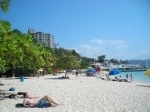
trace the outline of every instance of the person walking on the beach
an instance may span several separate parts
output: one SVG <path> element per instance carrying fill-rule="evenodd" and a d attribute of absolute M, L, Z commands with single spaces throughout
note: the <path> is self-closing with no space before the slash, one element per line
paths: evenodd
<path fill-rule="evenodd" d="M 37 74 L 37 79 L 39 79 L 39 73 L 37 71 L 37 73 L 36 76 Z"/>
<path fill-rule="evenodd" d="M 126 78 L 128 81 L 128 75 L 127 73 Z"/>
<path fill-rule="evenodd" d="M 40 99 L 33 99 L 25 98 L 23 101 L 23 106 L 26 107 L 37 107 L 35 106 L 39 107 L 42 107 L 46 105 L 48 102 L 52 107 L 56 107 L 58 104 L 59 106 L 59 104 L 55 102 L 52 98 L 46 95 L 47 96 L 45 96 L 39 100 Z"/>
<path fill-rule="evenodd" d="M 95 69 L 96 72 L 96 76 L 97 78 L 101 78 L 102 76 L 101 77 L 102 73 L 101 75 L 100 70 L 101 70 L 99 66 L 98 65 Z"/>
<path fill-rule="evenodd" d="M 76 78 L 78 75 L 78 69 L 76 69 Z"/>
<path fill-rule="evenodd" d="M 132 81 L 132 79 L 133 77 L 131 73 L 130 78 L 131 83 Z"/>
<path fill-rule="evenodd" d="M 39 79 L 40 73 L 40 71 L 37 71 L 36 73 L 37 79 Z"/>

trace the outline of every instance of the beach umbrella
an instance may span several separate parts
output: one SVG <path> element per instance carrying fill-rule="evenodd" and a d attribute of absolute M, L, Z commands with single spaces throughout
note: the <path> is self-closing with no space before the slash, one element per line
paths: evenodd
<path fill-rule="evenodd" d="M 87 70 L 85 69 L 81 69 L 81 72 L 85 72 Z"/>
<path fill-rule="evenodd" d="M 121 73 L 121 71 L 119 70 L 113 70 L 109 72 L 109 75 L 115 75 Z"/>
<path fill-rule="evenodd" d="M 39 69 L 38 71 L 43 71 L 43 69 Z"/>
<path fill-rule="evenodd" d="M 102 73 L 106 75 L 107 73 L 108 75 L 108 71 L 102 71 Z"/>
<path fill-rule="evenodd" d="M 95 72 L 95 70 L 93 69 L 88 69 L 86 72 L 87 76 L 92 76 Z"/>
<path fill-rule="evenodd" d="M 143 73 L 147 76 L 150 76 L 150 69 L 145 72 Z"/>
<path fill-rule="evenodd" d="M 94 73 L 96 71 L 93 69 L 88 69 L 87 72 L 89 73 L 90 72 Z"/>
<path fill-rule="evenodd" d="M 94 69 L 92 67 L 88 67 L 88 69 Z"/>

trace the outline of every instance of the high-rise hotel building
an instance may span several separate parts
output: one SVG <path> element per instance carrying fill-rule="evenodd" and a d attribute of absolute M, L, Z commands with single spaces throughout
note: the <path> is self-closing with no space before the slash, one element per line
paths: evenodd
<path fill-rule="evenodd" d="M 30 34 L 34 37 L 32 38 L 35 38 L 38 44 L 43 44 L 48 47 L 53 48 L 55 47 L 54 38 L 55 37 L 50 34 L 45 33 L 41 32 L 35 32 L 34 29 L 30 29 L 29 27 L 28 34 Z"/>

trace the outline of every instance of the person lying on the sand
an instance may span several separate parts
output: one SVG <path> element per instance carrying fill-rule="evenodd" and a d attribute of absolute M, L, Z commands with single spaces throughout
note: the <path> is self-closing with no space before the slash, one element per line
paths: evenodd
<path fill-rule="evenodd" d="M 65 76 L 67 77 L 63 76 L 61 77 L 57 77 L 60 79 L 69 79 L 69 76 Z"/>
<path fill-rule="evenodd" d="M 119 82 L 130 82 L 126 79 L 119 79 Z"/>
<path fill-rule="evenodd" d="M 129 82 L 128 81 L 127 79 L 120 79 L 116 78 L 111 81 L 114 81 L 125 82 Z"/>
<path fill-rule="evenodd" d="M 55 102 L 52 98 L 46 95 L 47 96 L 42 97 L 44 98 L 38 99 L 33 99 L 25 98 L 23 101 L 23 106 L 26 107 L 42 107 L 46 105 L 48 102 L 52 107 L 56 107 L 58 104 L 59 106 L 59 104 Z"/>
<path fill-rule="evenodd" d="M 115 76 L 113 80 L 112 78 L 112 81 L 119 81 L 118 77 Z"/>

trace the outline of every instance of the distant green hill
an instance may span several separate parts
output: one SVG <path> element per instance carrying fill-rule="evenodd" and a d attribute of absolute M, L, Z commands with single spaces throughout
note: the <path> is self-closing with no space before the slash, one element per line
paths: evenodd
<path fill-rule="evenodd" d="M 146 68 L 147 64 L 146 66 L 146 61 L 147 61 L 148 67 L 149 69 L 150 67 L 150 59 L 146 59 L 148 60 L 128 60 L 129 63 L 132 64 L 139 64 L 139 63 L 144 67 Z"/>

